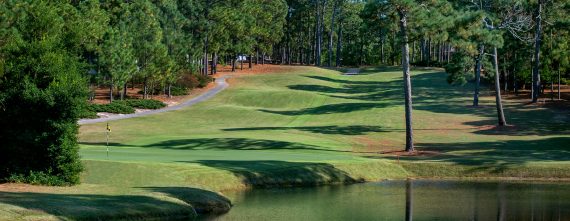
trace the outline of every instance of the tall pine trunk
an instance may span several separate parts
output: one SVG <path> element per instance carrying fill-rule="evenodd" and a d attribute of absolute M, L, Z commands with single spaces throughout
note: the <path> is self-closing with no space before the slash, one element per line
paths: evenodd
<path fill-rule="evenodd" d="M 121 94 L 121 100 L 124 100 L 126 98 L 127 94 L 127 83 L 125 82 L 123 86 L 123 92 Z"/>
<path fill-rule="evenodd" d="M 338 2 L 338 0 L 334 3 L 333 10 L 333 12 L 331 18 L 329 35 L 328 50 L 328 62 L 327 66 L 332 68 L 333 47 L 333 41 L 334 23 L 337 12 Z"/>
<path fill-rule="evenodd" d="M 208 39 L 206 36 L 204 48 L 203 67 L 203 75 L 208 75 L 208 64 L 209 66 L 208 57 Z"/>
<path fill-rule="evenodd" d="M 143 99 L 147 99 L 148 97 L 148 79 L 149 78 L 145 77 L 143 83 Z"/>
<path fill-rule="evenodd" d="M 113 95 L 114 83 L 112 78 L 110 78 L 110 83 L 109 98 L 109 103 L 112 103 L 113 101 Z"/>
<path fill-rule="evenodd" d="M 474 93 L 473 106 L 476 107 L 479 105 L 479 93 L 481 73 L 482 60 L 484 55 L 484 45 L 479 45 L 479 53 L 477 59 L 476 57 L 475 77 L 475 86 Z"/>
<path fill-rule="evenodd" d="M 499 126 L 505 126 L 506 122 L 503 109 L 501 96 L 500 85 L 499 71 L 498 62 L 498 56 L 497 49 L 495 46 L 494 48 L 493 63 L 495 70 L 495 80 L 496 100 L 496 106 L 498 118 L 498 122 Z"/>
<path fill-rule="evenodd" d="M 335 63 L 336 67 L 340 67 L 342 64 L 341 65 L 342 57 L 342 16 L 342 4 L 339 10 L 340 10 L 339 16 L 341 16 L 341 18 L 338 25 L 337 38 L 338 38 L 337 40 L 336 57 L 336 61 Z"/>
<path fill-rule="evenodd" d="M 315 61 L 315 65 L 317 66 L 321 66 L 321 47 L 322 33 L 321 35 L 322 18 L 321 14 L 325 14 L 321 8 L 320 3 L 321 5 L 320 0 L 317 0 L 316 5 L 316 29 L 316 33 L 315 37 L 316 37 L 315 43 L 316 41 Z"/>
<path fill-rule="evenodd" d="M 414 151 L 413 137 L 412 118 L 412 89 L 410 72 L 409 61 L 410 61 L 409 54 L 409 50 L 407 28 L 407 12 L 400 9 L 398 11 L 400 19 L 399 23 L 402 40 L 402 63 L 404 84 L 405 104 L 406 135 L 406 146 L 405 151 L 410 152 Z"/>
<path fill-rule="evenodd" d="M 560 92 L 561 84 L 561 75 L 560 68 L 560 64 L 558 64 L 558 100 L 561 100 L 561 90 Z"/>
<path fill-rule="evenodd" d="M 172 85 L 170 84 L 168 84 L 167 88 L 167 92 L 168 98 L 171 98 L 172 96 L 171 91 Z"/>
<path fill-rule="evenodd" d="M 535 103 L 537 102 L 540 90 L 541 83 L 539 70 L 540 66 L 540 56 L 541 34 L 541 22 L 542 0 L 539 0 L 536 13 L 536 19 L 535 42 L 534 63 L 532 81 L 533 79 L 532 92 L 532 102 Z"/>
<path fill-rule="evenodd" d="M 253 59 L 251 54 L 249 57 L 249 62 L 248 66 L 250 66 L 247 68 L 252 69 L 253 65 L 252 66 L 252 61 Z"/>

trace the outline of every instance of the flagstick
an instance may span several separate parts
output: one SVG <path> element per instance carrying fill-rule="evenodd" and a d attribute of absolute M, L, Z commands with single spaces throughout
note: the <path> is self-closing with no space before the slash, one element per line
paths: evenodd
<path fill-rule="evenodd" d="M 107 157 L 108 160 L 109 156 L 109 133 L 108 130 L 106 134 L 107 134 L 106 138 L 107 136 L 107 144 L 106 142 L 107 146 L 105 147 L 107 147 L 106 151 Z"/>
<path fill-rule="evenodd" d="M 111 130 L 110 129 L 109 123 L 107 123 L 106 134 L 106 149 L 107 161 L 109 158 L 109 138 Z"/>

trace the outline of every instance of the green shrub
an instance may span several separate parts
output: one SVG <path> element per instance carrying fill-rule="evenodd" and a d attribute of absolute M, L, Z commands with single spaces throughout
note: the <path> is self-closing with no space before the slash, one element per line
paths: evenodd
<path fill-rule="evenodd" d="M 213 81 L 213 78 L 209 76 L 203 75 L 194 75 L 197 77 L 198 81 L 199 82 L 198 87 L 202 88 L 207 86 L 207 85 Z"/>
<path fill-rule="evenodd" d="M 162 102 L 157 100 L 147 99 L 128 99 L 126 100 L 119 100 L 112 103 L 116 103 L 134 108 L 147 109 L 158 109 L 168 106 Z"/>
<path fill-rule="evenodd" d="M 31 171 L 27 174 L 12 174 L 5 180 L 12 183 L 26 183 L 36 185 L 45 185 L 58 186 L 62 186 L 67 184 L 65 181 L 58 177 L 51 174 L 51 171 L 45 172 L 41 171 L 37 172 L 33 171 Z"/>
<path fill-rule="evenodd" d="M 85 103 L 83 106 L 79 108 L 78 113 L 78 117 L 81 119 L 93 119 L 98 118 L 97 113 L 95 110 L 94 112 L 90 106 L 90 105 L 93 105 L 87 102 L 86 102 Z"/>
<path fill-rule="evenodd" d="M 93 112 L 104 112 L 120 114 L 127 114 L 134 113 L 135 109 L 132 107 L 120 102 L 115 101 L 109 104 L 93 104 L 89 105 L 89 110 Z"/>
<path fill-rule="evenodd" d="M 174 86 L 172 87 L 171 88 L 171 95 L 174 96 L 179 96 L 188 95 L 189 93 L 189 89 L 181 86 Z"/>
<path fill-rule="evenodd" d="M 81 111 L 80 111 L 78 115 L 80 119 L 93 119 L 98 118 L 97 113 L 98 112 L 93 111 L 88 108 L 85 108 Z"/>

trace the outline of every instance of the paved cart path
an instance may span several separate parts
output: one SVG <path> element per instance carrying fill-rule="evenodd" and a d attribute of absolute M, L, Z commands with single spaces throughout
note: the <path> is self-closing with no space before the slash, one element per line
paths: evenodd
<path fill-rule="evenodd" d="M 348 71 L 343 74 L 344 75 L 358 75 L 360 71 L 360 69 L 358 68 L 351 68 L 347 70 Z"/>
<path fill-rule="evenodd" d="M 219 78 L 216 78 L 215 82 L 216 86 L 202 94 L 177 105 L 155 110 L 151 110 L 137 113 L 129 114 L 124 114 L 114 115 L 106 118 L 88 119 L 82 119 L 77 122 L 81 125 L 90 124 L 104 122 L 137 117 L 166 112 L 180 109 L 186 107 L 191 106 L 195 104 L 209 99 L 223 90 L 230 85 L 226 82 L 226 79 L 231 76 L 227 75 Z"/>

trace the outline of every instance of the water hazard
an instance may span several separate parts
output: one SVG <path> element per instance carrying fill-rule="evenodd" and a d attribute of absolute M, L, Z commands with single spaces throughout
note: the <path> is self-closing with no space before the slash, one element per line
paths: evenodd
<path fill-rule="evenodd" d="M 261 189 L 238 193 L 232 197 L 235 205 L 229 213 L 221 216 L 213 217 L 203 217 L 202 220 L 230 220 L 234 221 L 249 220 L 357 220 L 515 220 L 570 220 L 570 184 L 562 183 L 471 181 L 411 180 L 413 181 L 390 181 L 344 186 L 329 186 L 314 188 Z"/>

